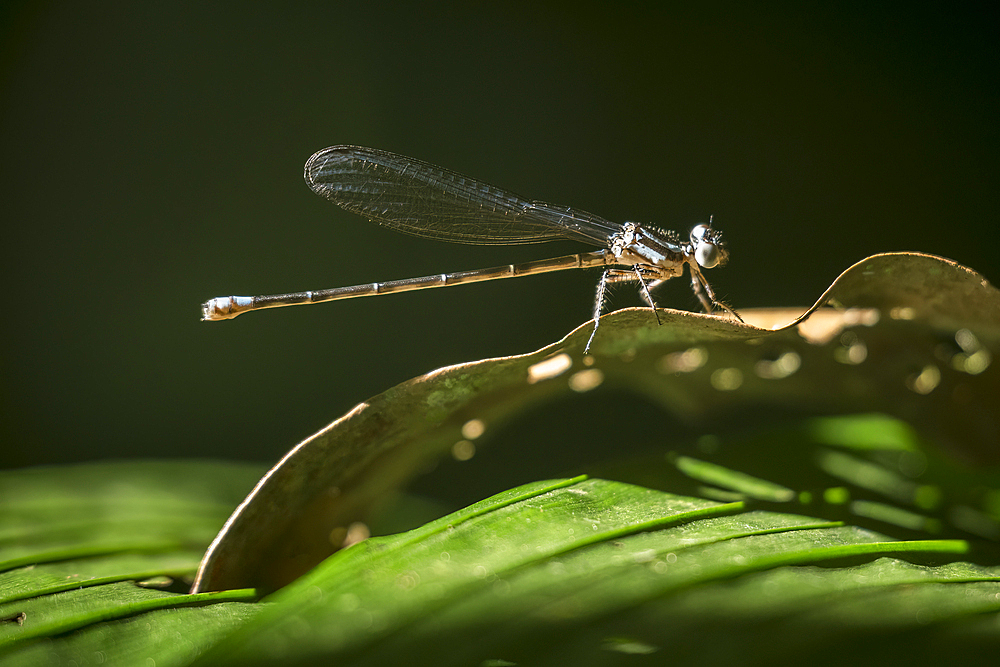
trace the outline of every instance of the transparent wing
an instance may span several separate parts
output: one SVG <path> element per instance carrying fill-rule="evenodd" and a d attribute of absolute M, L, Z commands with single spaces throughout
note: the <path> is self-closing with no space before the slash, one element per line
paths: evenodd
<path fill-rule="evenodd" d="M 515 194 L 426 162 L 380 150 L 354 146 L 334 146 L 315 153 L 306 163 L 304 175 L 306 182 L 313 191 L 343 208 L 401 232 L 442 241 L 483 245 L 500 245 L 542 242 L 562 238 L 574 239 L 603 246 L 619 226 L 595 215 L 574 209 L 525 199 Z"/>

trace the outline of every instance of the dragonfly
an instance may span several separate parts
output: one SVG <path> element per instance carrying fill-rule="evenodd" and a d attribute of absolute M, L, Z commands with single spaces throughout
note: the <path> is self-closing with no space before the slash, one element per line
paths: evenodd
<path fill-rule="evenodd" d="M 600 250 L 489 268 L 319 290 L 272 295 L 215 297 L 202 305 L 202 320 L 210 321 L 228 320 L 248 311 L 447 286 L 571 269 L 602 268 L 593 309 L 594 326 L 583 353 L 588 354 L 597 332 L 609 285 L 624 282 L 638 283 L 640 295 L 660 322 L 652 292 L 665 281 L 682 275 L 687 265 L 695 295 L 709 315 L 718 309 L 743 322 L 738 313 L 718 299 L 701 270 L 726 264 L 729 255 L 719 231 L 710 222 L 694 225 L 685 241 L 675 232 L 633 222 L 618 224 L 579 209 L 533 200 L 430 163 L 382 150 L 349 145 L 336 145 L 316 152 L 305 164 L 304 179 L 312 191 L 346 210 L 402 233 L 446 242 L 481 245 L 515 245 L 567 239 L 600 246 Z"/>

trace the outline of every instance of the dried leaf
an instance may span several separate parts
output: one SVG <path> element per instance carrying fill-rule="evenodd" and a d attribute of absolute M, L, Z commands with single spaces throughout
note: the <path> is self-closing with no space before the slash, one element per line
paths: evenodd
<path fill-rule="evenodd" d="M 690 422 L 759 406 L 780 406 L 814 414 L 887 413 L 911 423 L 951 455 L 963 461 L 996 465 L 1000 459 L 995 435 L 1000 431 L 1000 375 L 992 361 L 1000 344 L 1000 294 L 982 276 L 949 260 L 913 252 L 872 256 L 845 271 L 811 308 L 796 318 L 786 310 L 743 311 L 746 324 L 723 318 L 665 309 L 659 315 L 660 327 L 648 309 L 626 309 L 604 316 L 589 358 L 581 353 L 593 324 L 582 325 L 561 341 L 528 355 L 484 360 L 439 369 L 374 396 L 293 449 L 267 475 L 233 515 L 204 558 L 193 592 L 251 587 L 270 591 L 290 582 L 340 548 L 350 525 L 364 520 L 377 504 L 432 460 L 468 439 L 469 432 L 495 426 L 528 407 L 559 396 L 607 385 L 631 388 Z M 784 316 L 788 325 L 773 327 Z"/>

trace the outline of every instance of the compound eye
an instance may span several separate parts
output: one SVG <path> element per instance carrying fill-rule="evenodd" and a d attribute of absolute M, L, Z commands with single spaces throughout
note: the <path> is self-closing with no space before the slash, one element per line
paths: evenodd
<path fill-rule="evenodd" d="M 693 227 L 690 233 L 690 240 L 692 245 L 697 246 L 704 240 L 708 234 L 710 229 L 709 225 L 704 224 L 700 224 L 694 227 Z"/>
<path fill-rule="evenodd" d="M 718 265 L 722 259 L 722 251 L 718 246 L 712 243 L 702 241 L 697 244 L 695 252 L 695 258 L 698 264 L 704 268 L 712 268 Z"/>

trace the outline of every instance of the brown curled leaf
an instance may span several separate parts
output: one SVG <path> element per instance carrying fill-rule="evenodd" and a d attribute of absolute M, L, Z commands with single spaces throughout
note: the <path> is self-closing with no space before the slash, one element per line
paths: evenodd
<path fill-rule="evenodd" d="M 1000 461 L 995 435 L 1000 431 L 1000 372 L 992 362 L 1000 347 L 1000 294 L 983 276 L 948 259 L 916 253 L 892 253 L 873 256 L 847 269 L 809 310 L 769 309 L 740 311 L 747 323 L 677 310 L 662 310 L 659 327 L 648 309 L 623 309 L 603 317 L 589 357 L 582 354 L 593 323 L 583 324 L 560 341 L 530 354 L 483 360 L 442 368 L 389 389 L 363 403 L 293 449 L 262 480 L 233 515 L 205 555 L 193 592 L 252 587 L 268 592 L 287 584 L 343 546 L 351 525 L 364 520 L 383 498 L 466 437 L 469 424 L 494 426 L 532 405 L 603 384 L 630 388 L 691 423 L 756 406 L 779 406 L 813 414 L 886 413 L 911 423 L 959 461 L 995 465 Z"/>

